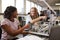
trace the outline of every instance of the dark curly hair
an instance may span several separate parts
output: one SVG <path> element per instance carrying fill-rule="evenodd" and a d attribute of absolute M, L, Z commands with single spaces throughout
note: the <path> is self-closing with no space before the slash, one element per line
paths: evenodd
<path fill-rule="evenodd" d="M 17 10 L 17 8 L 12 6 L 8 6 L 4 12 L 4 18 L 10 19 L 11 15 L 12 17 L 13 12 Z"/>

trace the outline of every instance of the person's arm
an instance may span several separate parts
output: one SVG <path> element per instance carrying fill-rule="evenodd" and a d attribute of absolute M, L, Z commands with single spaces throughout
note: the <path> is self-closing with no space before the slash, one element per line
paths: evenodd
<path fill-rule="evenodd" d="M 27 32 L 25 30 L 20 33 L 21 34 L 29 34 L 31 33 Z M 21 29 L 23 27 L 19 26 L 18 25 L 18 29 Z"/>
<path fill-rule="evenodd" d="M 30 21 L 31 24 L 32 22 L 32 24 L 40 20 L 41 19 L 46 19 L 46 16 L 41 16 L 37 18 Z"/>
<path fill-rule="evenodd" d="M 9 35 L 14 36 L 15 36 L 21 33 L 21 31 L 22 33 L 24 29 L 27 28 L 28 28 L 29 25 L 26 25 L 21 28 L 17 30 L 13 30 L 11 27 L 6 24 L 4 25 L 2 25 L 2 27 Z"/>

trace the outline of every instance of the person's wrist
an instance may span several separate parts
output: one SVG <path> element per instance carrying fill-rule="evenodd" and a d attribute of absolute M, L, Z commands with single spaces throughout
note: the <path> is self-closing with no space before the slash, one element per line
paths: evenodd
<path fill-rule="evenodd" d="M 42 19 L 44 17 L 40 16 L 39 19 Z"/>
<path fill-rule="evenodd" d="M 25 29 L 26 29 L 30 26 L 28 24 L 23 27 Z"/>

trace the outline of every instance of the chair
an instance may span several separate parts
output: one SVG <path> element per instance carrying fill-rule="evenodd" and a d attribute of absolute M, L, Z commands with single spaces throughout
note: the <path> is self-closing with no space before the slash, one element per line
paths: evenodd
<path fill-rule="evenodd" d="M 50 40 L 60 40 L 60 26 L 56 26 L 58 27 L 52 27 L 50 32 L 49 39 Z"/>
<path fill-rule="evenodd" d="M 0 26 L 0 40 L 1 38 L 2 30 Z"/>

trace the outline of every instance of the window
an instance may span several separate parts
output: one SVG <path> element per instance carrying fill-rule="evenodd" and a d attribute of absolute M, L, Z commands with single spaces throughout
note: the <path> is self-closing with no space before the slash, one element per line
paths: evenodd
<path fill-rule="evenodd" d="M 38 6 L 38 10 L 40 10 L 41 12 L 42 8 L 39 4 Z"/>
<path fill-rule="evenodd" d="M 36 9 L 37 7 L 39 14 L 41 10 L 41 6 L 34 3 L 27 0 L 26 1 L 26 13 L 27 15 L 29 11 L 30 12 L 31 7 L 36 7 Z"/>
<path fill-rule="evenodd" d="M 2 0 L 2 13 L 3 13 L 7 6 L 14 6 L 14 0 Z"/>
<path fill-rule="evenodd" d="M 24 0 L 16 0 L 16 2 L 15 4 L 15 0 L 2 0 L 2 13 L 3 13 L 7 6 L 15 6 L 17 9 L 18 13 L 24 14 L 24 10 L 25 12 L 24 7 Z M 36 7 L 40 12 L 41 8 L 41 7 L 32 2 L 31 2 L 27 0 L 26 1 L 26 15 L 29 11 L 30 12 L 31 7 Z"/>
<path fill-rule="evenodd" d="M 42 7 L 39 5 L 38 4 L 38 8 L 37 8 L 40 15 L 40 11 L 42 10 Z"/>
<path fill-rule="evenodd" d="M 2 13 L 3 13 L 7 6 L 16 6 L 18 13 L 23 13 L 24 11 L 24 0 L 16 0 L 16 2 L 15 4 L 15 0 L 2 0 Z"/>
<path fill-rule="evenodd" d="M 23 14 L 24 12 L 24 0 L 16 0 L 16 6 L 18 13 L 19 13 Z"/>
<path fill-rule="evenodd" d="M 30 13 L 30 10 L 31 6 L 30 1 L 26 0 L 26 13 L 27 15 L 29 11 Z"/>
<path fill-rule="evenodd" d="M 38 6 L 39 5 L 35 4 L 35 7 L 38 8 Z"/>
<path fill-rule="evenodd" d="M 31 7 L 34 7 L 35 5 L 32 1 L 31 3 Z"/>

